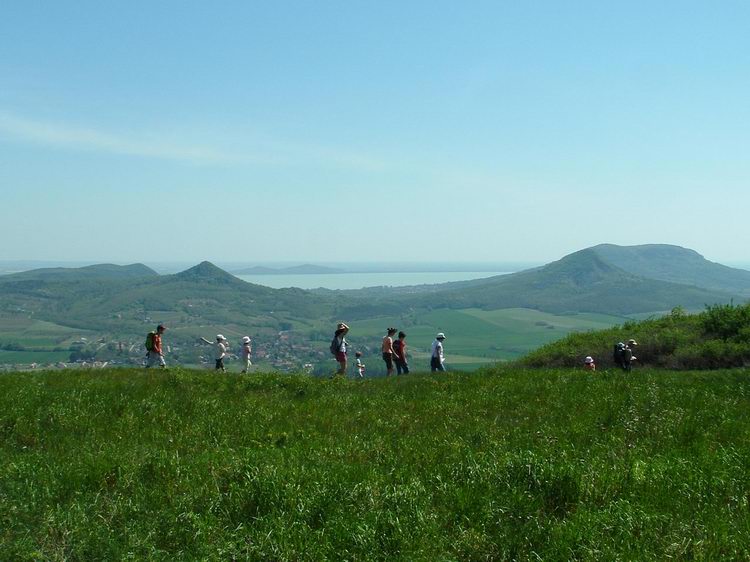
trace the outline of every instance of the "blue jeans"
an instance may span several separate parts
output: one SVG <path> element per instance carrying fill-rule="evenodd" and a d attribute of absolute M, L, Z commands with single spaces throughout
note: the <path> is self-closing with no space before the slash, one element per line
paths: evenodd
<path fill-rule="evenodd" d="M 406 361 L 399 360 L 395 360 L 396 367 L 398 376 L 399 375 L 404 374 L 408 374 L 409 370 L 408 365 Z"/>

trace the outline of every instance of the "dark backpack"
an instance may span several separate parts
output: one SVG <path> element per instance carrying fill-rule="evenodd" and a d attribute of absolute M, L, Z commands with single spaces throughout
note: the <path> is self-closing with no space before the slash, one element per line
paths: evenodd
<path fill-rule="evenodd" d="M 336 337 L 335 335 L 330 344 L 330 350 L 331 354 L 335 355 L 339 352 L 340 348 L 340 343 L 337 336 Z"/>
<path fill-rule="evenodd" d="M 151 351 L 155 350 L 154 349 L 154 338 L 156 334 L 153 331 L 148 333 L 146 338 L 145 345 L 146 350 Z"/>
<path fill-rule="evenodd" d="M 614 345 L 613 354 L 613 359 L 616 365 L 622 365 L 625 358 L 624 352 L 625 350 L 625 345 L 622 341 Z"/>

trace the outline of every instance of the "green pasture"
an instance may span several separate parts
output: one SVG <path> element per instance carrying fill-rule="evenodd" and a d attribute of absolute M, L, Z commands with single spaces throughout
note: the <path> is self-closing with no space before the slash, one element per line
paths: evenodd
<path fill-rule="evenodd" d="M 531 350 L 576 331 L 599 330 L 623 322 L 625 318 L 598 314 L 579 314 L 557 315 L 526 309 L 506 309 L 490 311 L 475 309 L 452 310 L 443 309 L 399 317 L 384 317 L 350 322 L 350 340 L 355 343 L 366 342 L 377 349 L 387 327 L 393 326 L 407 333 L 407 340 L 412 354 L 427 353 L 437 331 L 446 333 L 445 348 L 449 363 L 460 363 L 465 367 L 475 368 L 490 360 L 504 360 L 515 359 Z"/>
<path fill-rule="evenodd" d="M 221 375 L 206 371 L 125 369 L 6 374 L 0 377 L 0 557 L 4 560 L 393 560 L 397 561 L 472 560 L 750 560 L 750 370 L 698 372 L 636 371 L 627 376 L 615 371 L 586 372 L 570 369 L 531 370 L 494 366 L 474 374 L 452 373 L 360 381 L 277 374 Z"/>

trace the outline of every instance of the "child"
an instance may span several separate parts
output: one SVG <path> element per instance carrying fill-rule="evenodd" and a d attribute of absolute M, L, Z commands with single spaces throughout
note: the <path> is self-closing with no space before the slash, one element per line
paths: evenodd
<path fill-rule="evenodd" d="M 358 373 L 360 378 L 363 378 L 364 376 L 365 369 L 365 365 L 361 360 L 362 353 L 358 351 L 355 353 L 356 361 L 356 365 Z"/>
<path fill-rule="evenodd" d="M 242 348 L 241 352 L 242 358 L 244 364 L 244 368 L 240 373 L 244 374 L 248 373 L 250 365 L 252 365 L 250 357 L 251 351 L 251 338 L 248 336 L 244 336 L 242 339 Z"/>
<path fill-rule="evenodd" d="M 225 372 L 224 358 L 226 357 L 227 345 L 226 346 L 227 340 L 223 335 L 219 334 L 216 337 L 216 341 L 214 349 L 215 365 L 215 370 Z"/>
<path fill-rule="evenodd" d="M 591 356 L 587 356 L 584 361 L 584 368 L 587 370 L 591 371 L 595 371 L 596 369 L 595 363 L 593 358 Z"/>

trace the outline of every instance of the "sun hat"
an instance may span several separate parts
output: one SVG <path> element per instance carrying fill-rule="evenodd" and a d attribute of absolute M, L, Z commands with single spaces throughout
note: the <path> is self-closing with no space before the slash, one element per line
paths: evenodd
<path fill-rule="evenodd" d="M 443 332 L 439 332 L 436 336 L 436 339 L 446 339 L 446 337 Z"/>
<path fill-rule="evenodd" d="M 226 339 L 222 334 L 218 334 L 216 337 L 217 340 L 220 341 L 226 340 Z"/>
<path fill-rule="evenodd" d="M 243 343 L 249 343 L 251 340 L 252 339 L 248 336 L 244 336 L 242 339 Z"/>
<path fill-rule="evenodd" d="M 349 328 L 349 326 L 342 322 L 337 324 L 337 329 L 340 330 L 344 329 L 348 330 Z"/>
<path fill-rule="evenodd" d="M 638 345 L 636 341 L 637 340 L 631 339 L 629 340 L 628 341 L 628 345 Z"/>
<path fill-rule="evenodd" d="M 591 356 L 587 356 L 584 361 L 584 363 L 589 364 L 594 362 L 593 358 Z"/>

